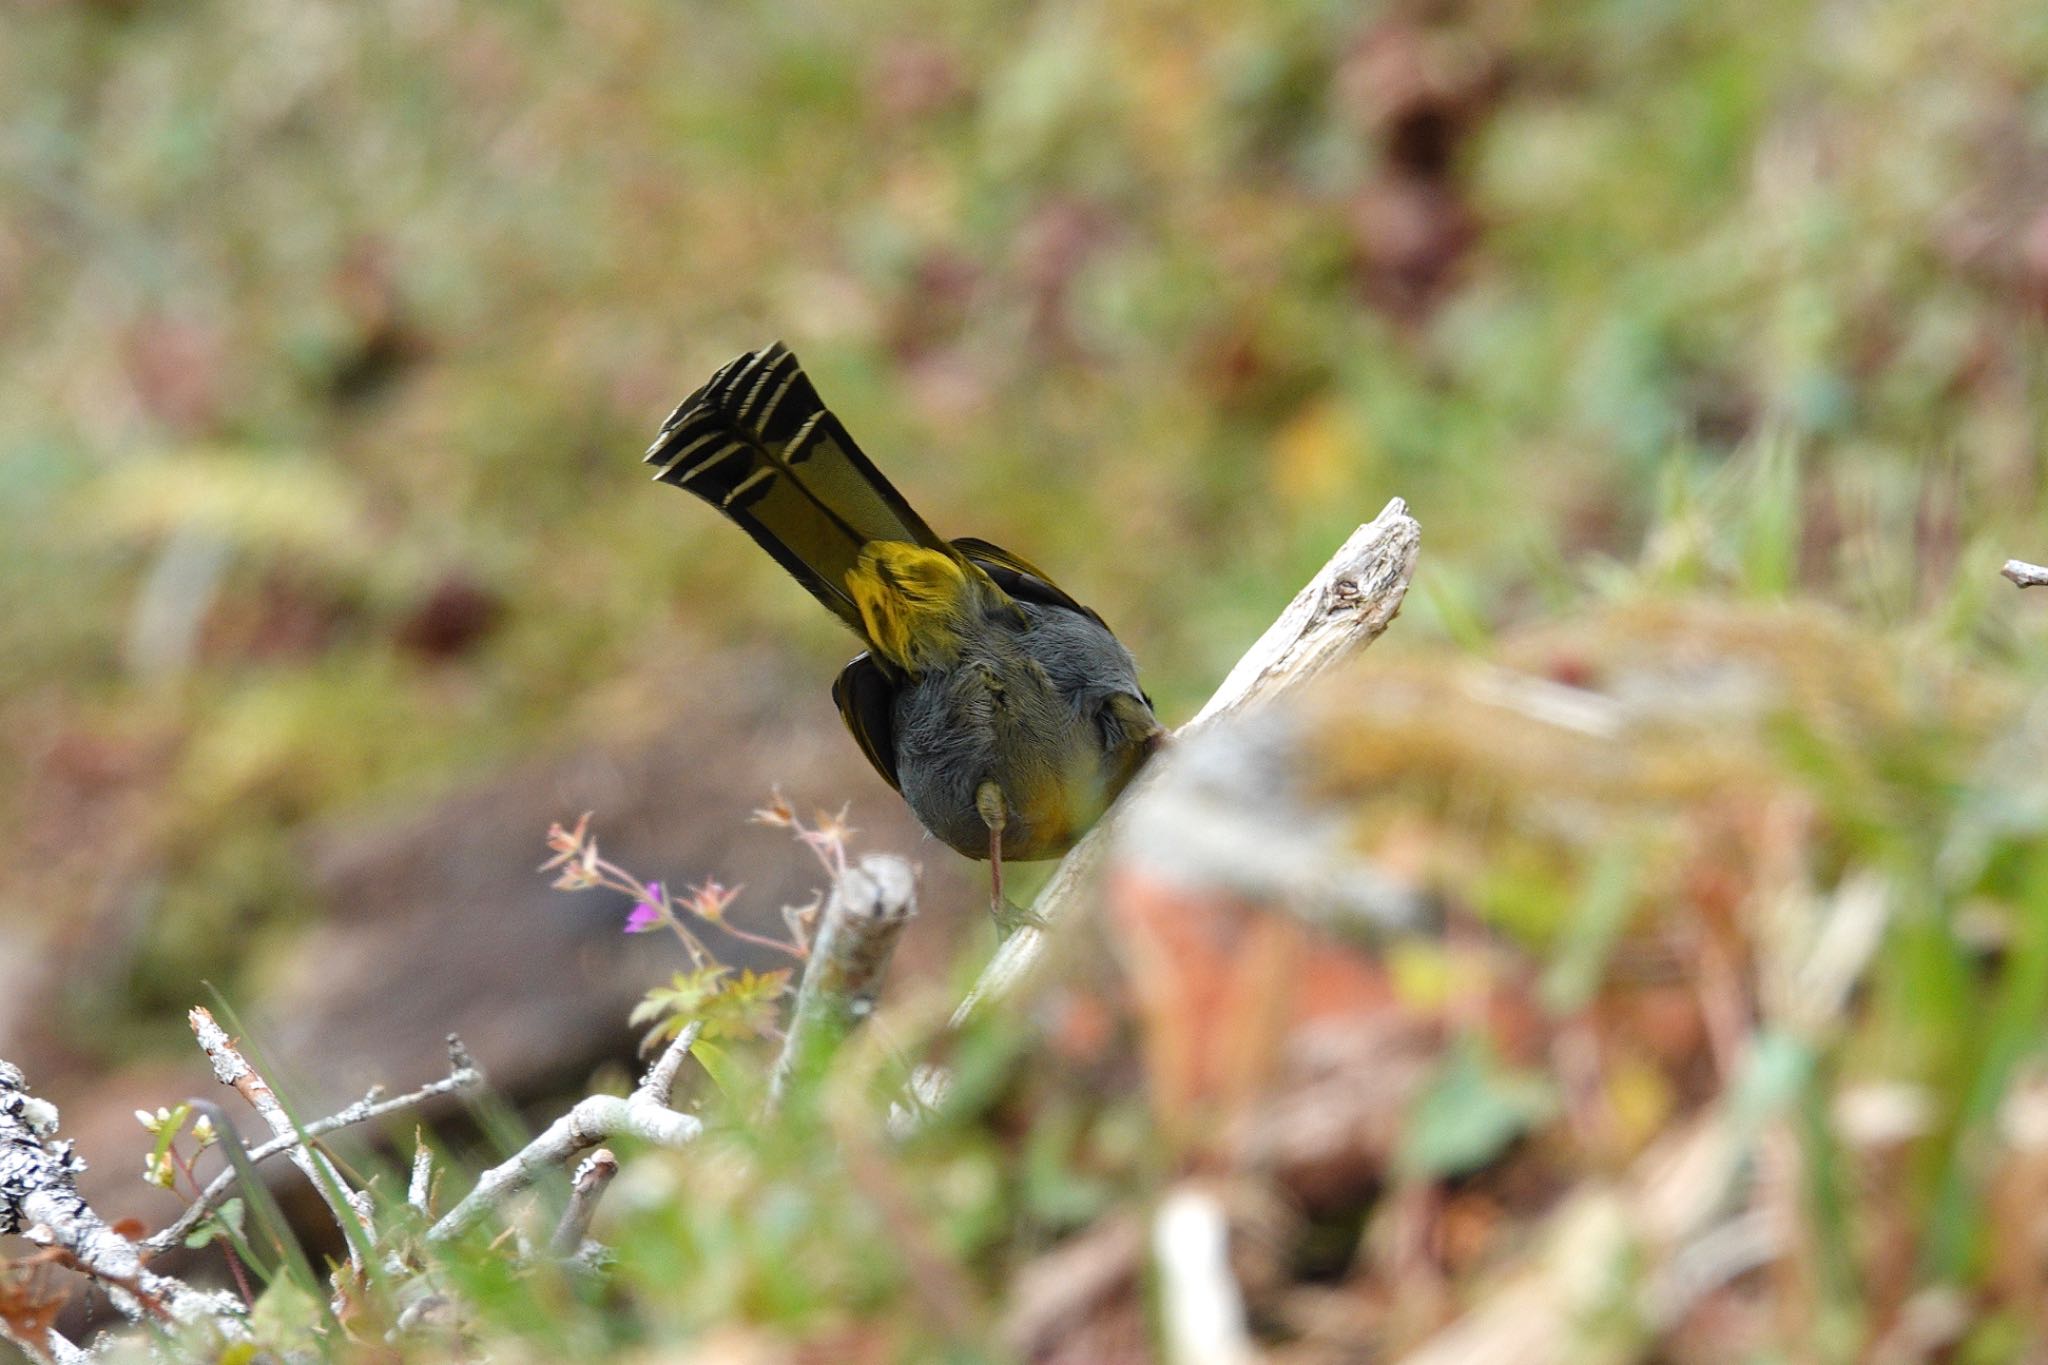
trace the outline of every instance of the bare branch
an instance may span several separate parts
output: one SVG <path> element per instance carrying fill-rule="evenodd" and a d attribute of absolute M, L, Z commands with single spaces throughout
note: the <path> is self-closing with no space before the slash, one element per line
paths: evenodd
<path fill-rule="evenodd" d="M 616 1155 L 606 1148 L 599 1148 L 581 1162 L 572 1178 L 570 1198 L 551 1241 L 551 1250 L 558 1256 L 573 1256 L 581 1249 L 599 1201 L 620 1168 Z"/>
<path fill-rule="evenodd" d="M 491 1210 L 536 1183 L 542 1175 L 590 1147 L 621 1137 L 634 1137 L 661 1146 L 680 1149 L 696 1139 L 702 1132 L 702 1121 L 669 1107 L 677 1073 L 702 1028 L 695 1022 L 684 1029 L 650 1069 L 642 1083 L 627 1098 L 605 1095 L 587 1096 L 519 1152 L 481 1175 L 469 1194 L 429 1229 L 426 1239 L 433 1244 L 449 1241 L 478 1224 Z"/>
<path fill-rule="evenodd" d="M 2000 570 L 2001 574 L 2020 588 L 2034 587 L 2048 585 L 2048 567 L 2034 564 L 2015 559 L 2008 559 Z"/>
<path fill-rule="evenodd" d="M 663 1052 L 649 1069 L 631 1098 L 643 1106 L 664 1110 L 672 1105 L 674 1091 L 682 1065 L 701 1030 L 701 1025 L 692 1023 Z"/>
<path fill-rule="evenodd" d="M 205 1007 L 194 1007 L 187 1016 L 200 1046 L 212 1062 L 216 1078 L 235 1089 L 254 1108 L 326 1202 L 342 1230 L 352 1270 L 362 1273 L 362 1249 L 376 1240 L 371 1204 L 367 1195 L 351 1190 L 330 1159 L 305 1143 L 308 1135 L 299 1130 L 266 1081 L 255 1071 Z M 351 1222 L 360 1236 L 351 1236 Z"/>
<path fill-rule="evenodd" d="M 1186 735 L 1225 715 L 1294 688 L 1377 639 L 1396 618 L 1412 577 L 1420 545 L 1420 529 L 1403 500 L 1395 497 L 1371 523 L 1361 525 L 1297 595 L 1233 669 L 1202 710 L 1177 733 Z"/>
<path fill-rule="evenodd" d="M 441 1095 L 482 1086 L 485 1076 L 453 1033 L 448 1038 L 451 1067 L 450 1075 L 400 1096 L 382 1099 L 376 1090 L 334 1114 L 302 1125 L 297 1131 L 275 1137 L 248 1150 L 248 1159 L 253 1164 L 299 1147 L 301 1137 L 312 1139 L 419 1105 Z M 238 1173 L 231 1165 L 219 1172 L 178 1219 L 139 1244 L 146 1252 L 157 1253 L 178 1245 L 218 1204 L 234 1186 Z"/>
<path fill-rule="evenodd" d="M 1373 521 L 1359 527 L 1241 659 L 1197 716 L 1176 732 L 1176 738 L 1187 736 L 1221 717 L 1294 688 L 1378 639 L 1397 615 L 1413 574 L 1420 543 L 1420 528 L 1401 499 L 1395 497 Z M 1150 776 L 1142 773 L 1110 812 L 1064 858 L 1034 902 L 1032 915 L 1047 928 L 1058 924 L 1091 887 L 1119 814 Z M 986 1001 L 1012 992 L 1036 964 L 1044 949 L 1047 929 L 1027 925 L 1005 940 L 952 1018 L 957 1027 Z"/>
<path fill-rule="evenodd" d="M 902 932 L 915 913 L 915 876 L 906 861 L 890 855 L 869 855 L 837 878 L 819 923 L 784 1044 L 771 1076 L 769 1107 L 778 1105 L 789 1082 L 798 1072 L 816 1067 L 873 1009 L 884 971 Z"/>
<path fill-rule="evenodd" d="M 74 1179 L 85 1168 L 70 1142 L 56 1139 L 58 1116 L 54 1107 L 29 1095 L 20 1070 L 0 1060 L 0 1235 L 20 1235 L 40 1246 L 59 1249 L 74 1266 L 104 1283 L 116 1308 L 133 1321 L 151 1317 L 183 1323 L 206 1321 L 233 1340 L 247 1337 L 242 1305 L 230 1294 L 198 1291 L 180 1280 L 148 1271 L 139 1248 L 104 1222 L 77 1192 Z M 52 1336 L 48 1350 L 53 1359 L 83 1359 L 85 1352 Z"/>

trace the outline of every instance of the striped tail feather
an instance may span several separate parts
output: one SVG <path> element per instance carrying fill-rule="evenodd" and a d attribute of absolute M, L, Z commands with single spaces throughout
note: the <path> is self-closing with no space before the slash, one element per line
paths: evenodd
<path fill-rule="evenodd" d="M 825 407 L 794 354 L 780 341 L 727 363 L 668 417 L 645 459 L 661 468 L 655 478 L 698 495 L 738 524 L 810 592 L 858 632 L 864 632 L 860 612 L 848 588 L 846 574 L 860 563 L 861 549 L 871 541 L 907 542 L 953 554 L 864 455 L 838 418 Z"/>

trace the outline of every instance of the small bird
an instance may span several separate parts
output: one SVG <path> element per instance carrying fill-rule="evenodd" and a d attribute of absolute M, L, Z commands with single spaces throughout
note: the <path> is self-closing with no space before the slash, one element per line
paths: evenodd
<path fill-rule="evenodd" d="M 834 701 L 863 753 L 933 835 L 968 857 L 991 862 L 991 910 L 1003 928 L 1016 924 L 1002 890 L 1002 862 L 1062 855 L 1092 824 L 1166 737 L 1128 651 L 1102 620 L 1029 562 L 984 540 L 940 538 L 875 467 L 820 398 L 792 351 L 779 342 L 730 361 L 670 415 L 646 455 L 659 480 L 695 493 L 732 520 L 867 644 L 832 685 Z"/>

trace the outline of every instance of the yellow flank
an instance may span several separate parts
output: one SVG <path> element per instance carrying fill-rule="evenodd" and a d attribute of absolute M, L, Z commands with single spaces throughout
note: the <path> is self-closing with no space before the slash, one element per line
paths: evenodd
<path fill-rule="evenodd" d="M 966 599 L 973 591 L 970 567 L 946 553 L 904 542 L 874 540 L 863 547 L 857 564 L 845 573 L 845 583 L 859 611 L 870 643 L 886 660 L 912 671 L 944 663 L 958 655 L 958 617 L 972 606 Z"/>

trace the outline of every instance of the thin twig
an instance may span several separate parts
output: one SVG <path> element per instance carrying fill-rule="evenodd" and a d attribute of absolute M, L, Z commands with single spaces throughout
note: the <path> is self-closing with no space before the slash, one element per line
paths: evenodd
<path fill-rule="evenodd" d="M 769 1106 L 778 1106 L 792 1077 L 820 1065 L 840 1040 L 872 1012 L 886 966 L 903 931 L 915 913 L 915 877 L 909 864 L 895 856 L 871 854 L 838 875 L 821 918 L 781 1051 L 770 1077 Z"/>
<path fill-rule="evenodd" d="M 599 1148 L 581 1162 L 572 1176 L 570 1198 L 551 1241 L 551 1250 L 559 1257 L 573 1256 L 581 1249 L 600 1199 L 619 1170 L 618 1159 L 608 1148 Z"/>
<path fill-rule="evenodd" d="M 20 1354 L 34 1365 L 52 1365 L 56 1358 L 57 1347 L 52 1339 L 58 1337 L 53 1329 L 46 1329 L 41 1340 L 33 1339 L 14 1328 L 5 1316 L 0 1316 L 0 1341 L 13 1346 Z"/>
<path fill-rule="evenodd" d="M 1197 716 L 1175 733 L 1183 738 L 1224 716 L 1294 688 L 1379 638 L 1397 615 L 1414 572 L 1421 532 L 1403 500 L 1394 498 L 1375 520 L 1358 528 L 1241 659 Z M 987 1001 L 1011 993 L 1037 963 L 1044 950 L 1047 929 L 1058 924 L 1089 893 L 1119 814 L 1150 776 L 1142 773 L 1110 812 L 1062 860 L 1034 902 L 1031 914 L 1040 923 L 1019 929 L 1002 944 L 952 1018 L 956 1027 Z"/>
<path fill-rule="evenodd" d="M 301 1137 L 311 1139 L 408 1109 L 441 1095 L 482 1086 L 485 1077 L 457 1036 L 450 1034 L 448 1040 L 451 1070 L 448 1076 L 400 1096 L 382 1099 L 376 1090 L 334 1114 L 305 1124 L 296 1130 L 251 1147 L 247 1156 L 253 1164 L 301 1146 Z M 231 1165 L 216 1174 L 193 1204 L 170 1225 L 139 1243 L 146 1252 L 157 1253 L 178 1245 L 209 1214 L 235 1185 L 238 1173 Z"/>
<path fill-rule="evenodd" d="M 650 1068 L 628 1102 L 665 1112 L 672 1104 L 673 1093 L 683 1064 L 701 1032 L 701 1023 L 693 1022 L 684 1029 Z"/>
<path fill-rule="evenodd" d="M 433 1152 L 426 1142 L 423 1129 L 415 1129 L 415 1150 L 411 1167 L 407 1199 L 408 1205 L 423 1217 L 430 1216 L 434 1176 Z"/>
<path fill-rule="evenodd" d="M 39 1339 L 32 1339 L 22 1331 L 15 1328 L 4 1316 L 0 1316 L 0 1340 L 12 1345 L 36 1365 L 85 1365 L 96 1358 L 92 1353 L 70 1341 L 53 1327 L 44 1326 Z"/>
<path fill-rule="evenodd" d="M 2020 588 L 2048 586 L 2048 567 L 2034 564 L 2015 559 L 2008 559 L 2000 570 L 2001 574 Z"/>
<path fill-rule="evenodd" d="M 200 1046 L 211 1061 L 217 1079 L 235 1089 L 253 1107 L 326 1202 L 343 1234 L 351 1269 L 359 1275 L 363 1269 L 363 1249 L 375 1242 L 375 1229 L 369 1196 L 350 1189 L 331 1159 L 308 1144 L 305 1131 L 297 1127 L 267 1082 L 251 1065 L 205 1007 L 194 1007 L 187 1016 Z M 376 1106 L 363 1105 L 366 1114 Z"/>
<path fill-rule="evenodd" d="M 584 1098 L 519 1152 L 481 1175 L 469 1194 L 430 1228 L 425 1238 L 434 1244 L 449 1241 L 474 1227 L 494 1208 L 533 1185 L 544 1174 L 587 1148 L 625 1135 L 670 1148 L 685 1147 L 702 1133 L 701 1120 L 672 1109 L 672 1094 L 682 1065 L 702 1028 L 693 1022 L 671 1043 L 630 1097 L 595 1095 Z"/>
<path fill-rule="evenodd" d="M 48 1317 L 42 1322 L 17 1322 L 0 1313 L 0 1339 L 39 1365 L 86 1365 L 98 1357 L 55 1328 Z M 57 1304 L 49 1304 L 49 1308 L 57 1308 Z"/>

